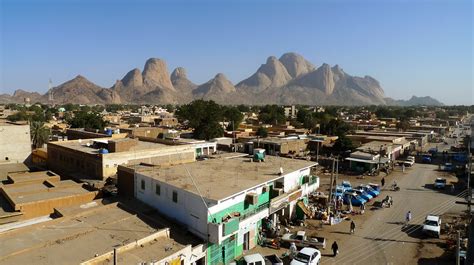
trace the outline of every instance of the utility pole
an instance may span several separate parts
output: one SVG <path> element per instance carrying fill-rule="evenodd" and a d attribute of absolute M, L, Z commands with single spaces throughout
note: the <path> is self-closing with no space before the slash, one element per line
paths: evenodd
<path fill-rule="evenodd" d="M 460 265 L 460 231 L 457 231 L 457 239 L 456 256 L 456 265 Z"/>
<path fill-rule="evenodd" d="M 338 175 L 339 161 L 339 155 L 337 156 L 336 165 L 336 179 L 335 177 L 336 181 L 336 186 L 338 182 Z"/>
<path fill-rule="evenodd" d="M 334 175 L 335 165 L 335 161 L 333 157 L 332 163 L 332 167 L 330 187 L 329 200 L 329 204 L 333 203 L 332 202 L 333 192 L 333 185 Z"/>

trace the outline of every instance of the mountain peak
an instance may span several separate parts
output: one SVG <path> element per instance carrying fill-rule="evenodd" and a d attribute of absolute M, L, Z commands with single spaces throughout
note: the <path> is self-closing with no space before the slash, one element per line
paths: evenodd
<path fill-rule="evenodd" d="M 282 55 L 279 60 L 284 65 L 291 77 L 295 78 L 302 75 L 312 71 L 315 69 L 314 65 L 313 65 L 302 56 L 298 54 L 293 52 L 289 52 Z"/>
<path fill-rule="evenodd" d="M 181 67 L 178 67 L 174 69 L 171 75 L 171 81 L 173 82 L 178 79 L 187 79 L 187 73 L 185 68 Z"/>
<path fill-rule="evenodd" d="M 167 89 L 174 90 L 170 78 L 166 63 L 164 60 L 157 58 L 151 58 L 146 61 L 143 73 L 143 83 L 149 90 L 153 90 L 157 88 Z"/>
<path fill-rule="evenodd" d="M 288 83 L 292 78 L 283 64 L 274 56 L 267 57 L 266 64 L 261 65 L 257 72 L 245 80 L 244 80 L 236 86 L 244 88 L 249 88 L 255 91 L 260 91 L 266 89 L 270 87 L 279 87 L 284 85 Z"/>
<path fill-rule="evenodd" d="M 124 86 L 127 87 L 141 87 L 143 84 L 143 77 L 141 71 L 137 68 L 135 68 L 127 73 L 121 80 Z"/>

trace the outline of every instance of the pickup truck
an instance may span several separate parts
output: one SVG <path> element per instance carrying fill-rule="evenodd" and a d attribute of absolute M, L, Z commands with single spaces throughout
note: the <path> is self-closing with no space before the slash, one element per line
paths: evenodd
<path fill-rule="evenodd" d="M 283 265 L 283 261 L 276 255 L 275 254 L 271 255 L 265 257 L 258 253 L 257 254 L 253 254 L 244 256 L 243 259 L 236 263 L 237 262 L 232 262 L 229 264 L 236 265 L 234 264 L 251 265 Z"/>
<path fill-rule="evenodd" d="M 325 249 L 326 245 L 326 241 L 324 237 L 307 237 L 305 231 L 299 231 L 296 233 L 288 233 L 283 235 L 281 239 L 282 243 L 287 245 L 291 245 L 291 243 L 295 243 L 295 245 L 299 248 L 308 247 L 312 247 L 320 249 Z"/>

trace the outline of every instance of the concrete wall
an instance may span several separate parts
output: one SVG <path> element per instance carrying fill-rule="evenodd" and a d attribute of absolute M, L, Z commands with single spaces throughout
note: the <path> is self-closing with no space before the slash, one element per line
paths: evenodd
<path fill-rule="evenodd" d="M 0 163 L 5 162 L 18 163 L 22 163 L 27 160 L 31 153 L 30 125 L 21 125 L 7 124 L 9 125 L 0 124 Z"/>
<path fill-rule="evenodd" d="M 156 164 L 161 165 L 166 165 L 186 163 L 195 161 L 195 151 L 189 146 L 169 146 L 171 147 L 166 147 L 154 149 L 142 150 L 126 152 L 112 153 L 102 155 L 102 170 L 104 179 L 116 174 L 118 165 L 130 165 L 142 163 Z"/>
<path fill-rule="evenodd" d="M 61 175 L 71 176 L 79 173 L 90 179 L 103 179 L 102 157 L 97 154 L 90 154 L 65 147 L 51 143 L 49 142 L 47 152 L 48 150 L 48 158 L 47 162 L 48 168 Z"/>
<path fill-rule="evenodd" d="M 141 174 L 136 172 L 135 177 L 135 197 L 145 203 L 156 209 L 169 218 L 174 219 L 183 224 L 193 233 L 204 239 L 207 239 L 207 209 L 202 200 L 199 196 L 195 194 L 182 189 L 177 188 L 168 184 Z M 178 193 L 178 203 L 173 202 L 172 197 L 173 190 Z M 157 195 L 155 191 L 156 187 L 156 183 L 160 185 L 161 194 Z M 145 190 L 141 189 L 141 183 L 142 179 L 145 183 Z"/>

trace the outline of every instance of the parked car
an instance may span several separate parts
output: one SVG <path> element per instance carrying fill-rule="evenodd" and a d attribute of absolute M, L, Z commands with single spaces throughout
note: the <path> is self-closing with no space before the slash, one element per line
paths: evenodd
<path fill-rule="evenodd" d="M 343 198 L 343 200 L 344 204 L 348 204 L 350 203 L 354 206 L 359 206 L 366 203 L 367 201 L 356 193 L 353 193 L 345 192 Z"/>
<path fill-rule="evenodd" d="M 415 158 L 412 156 L 408 156 L 406 160 L 404 161 L 403 162 L 404 165 L 409 167 L 413 166 L 413 165 L 415 162 Z"/>
<path fill-rule="evenodd" d="M 320 263 L 321 258 L 321 254 L 319 250 L 312 248 L 309 247 L 305 247 L 299 251 L 295 258 L 291 261 L 290 265 L 319 265 Z"/>
<path fill-rule="evenodd" d="M 446 186 L 446 182 L 448 181 L 444 178 L 436 178 L 435 182 L 434 183 L 434 187 L 438 189 L 444 189 Z"/>
<path fill-rule="evenodd" d="M 253 254 L 244 256 L 242 261 L 237 263 L 240 263 L 238 264 L 249 265 L 283 265 L 283 263 L 281 259 L 276 255 L 272 255 L 266 256 L 265 257 L 258 253 L 255 254 Z M 237 262 L 232 262 L 231 264 L 235 265 L 236 263 Z"/>
<path fill-rule="evenodd" d="M 354 189 L 350 189 L 346 190 L 346 192 L 353 193 L 355 193 L 367 201 L 370 201 L 373 197 L 373 196 L 366 192 L 362 189 L 352 188 Z"/>
<path fill-rule="evenodd" d="M 453 171 L 453 164 L 451 163 L 445 163 L 444 167 L 444 171 Z"/>
<path fill-rule="evenodd" d="M 373 186 L 367 185 L 360 185 L 356 188 L 361 189 L 362 189 L 373 197 L 375 198 L 376 197 L 380 194 L 380 191 L 377 190 L 372 187 Z"/>
<path fill-rule="evenodd" d="M 434 236 L 438 238 L 440 237 L 441 229 L 441 220 L 439 216 L 433 215 L 427 215 L 427 216 L 423 225 L 422 231 L 426 234 L 432 236 Z"/>
<path fill-rule="evenodd" d="M 324 237 L 307 237 L 305 231 L 299 231 L 295 233 L 287 233 L 282 236 L 281 240 L 283 244 L 289 245 L 294 242 L 296 246 L 300 248 L 307 247 L 312 247 L 320 249 L 325 249 L 326 245 L 326 241 Z"/>
<path fill-rule="evenodd" d="M 432 164 L 430 163 L 432 163 L 432 159 L 431 155 L 423 155 L 422 158 L 422 163 Z"/>

